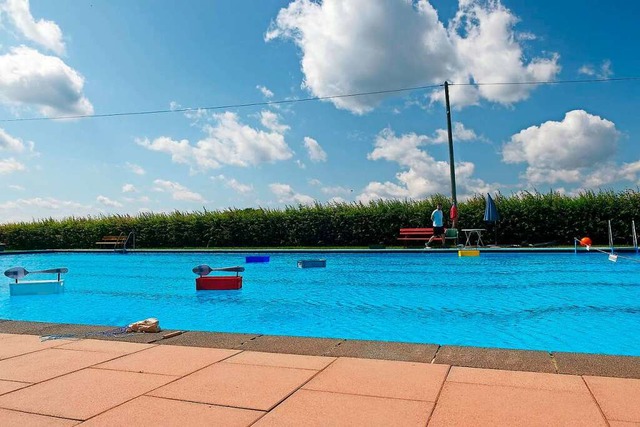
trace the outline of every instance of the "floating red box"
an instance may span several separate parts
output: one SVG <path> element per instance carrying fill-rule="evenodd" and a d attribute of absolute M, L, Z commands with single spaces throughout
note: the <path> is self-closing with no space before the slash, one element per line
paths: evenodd
<path fill-rule="evenodd" d="M 204 276 L 196 278 L 196 290 L 237 290 L 242 288 L 242 276 L 218 276 L 206 277 Z"/>

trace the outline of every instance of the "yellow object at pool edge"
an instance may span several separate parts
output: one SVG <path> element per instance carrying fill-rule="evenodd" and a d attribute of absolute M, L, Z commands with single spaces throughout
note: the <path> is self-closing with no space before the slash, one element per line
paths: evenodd
<path fill-rule="evenodd" d="M 478 256 L 480 255 L 480 251 L 478 250 L 459 250 L 458 253 L 459 257 L 465 257 Z"/>

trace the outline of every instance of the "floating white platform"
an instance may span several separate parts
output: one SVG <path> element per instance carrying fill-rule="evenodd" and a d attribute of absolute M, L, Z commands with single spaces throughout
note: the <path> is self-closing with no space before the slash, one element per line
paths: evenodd
<path fill-rule="evenodd" d="M 22 267 L 14 267 L 5 271 L 4 275 L 15 281 L 9 284 L 11 296 L 28 295 L 39 295 L 58 294 L 64 291 L 64 281 L 60 276 L 68 272 L 67 267 L 33 271 L 29 271 Z M 21 281 L 26 275 L 35 273 L 48 274 L 54 274 L 58 277 L 54 280 L 43 280 Z"/>
<path fill-rule="evenodd" d="M 39 295 L 58 294 L 64 292 L 64 280 L 40 280 L 36 281 L 23 281 L 16 283 L 10 283 L 10 296 L 33 295 Z"/>

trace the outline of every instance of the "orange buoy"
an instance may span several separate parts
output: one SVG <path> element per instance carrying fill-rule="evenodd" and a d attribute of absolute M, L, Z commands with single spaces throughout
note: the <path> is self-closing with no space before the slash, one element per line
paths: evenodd
<path fill-rule="evenodd" d="M 592 244 L 592 240 L 588 237 L 583 237 L 579 242 L 581 246 L 591 246 Z"/>

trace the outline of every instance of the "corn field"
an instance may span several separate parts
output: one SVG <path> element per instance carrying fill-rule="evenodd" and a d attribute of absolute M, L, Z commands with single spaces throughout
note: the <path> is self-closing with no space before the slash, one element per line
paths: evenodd
<path fill-rule="evenodd" d="M 364 247 L 371 245 L 401 246 L 396 238 L 401 227 L 431 227 L 430 215 L 436 204 L 441 201 L 447 219 L 451 202 L 446 196 L 436 195 L 429 199 L 416 201 L 377 201 L 369 204 L 353 203 L 304 206 L 290 206 L 283 209 L 231 209 L 218 211 L 158 213 L 143 213 L 136 216 L 122 215 L 80 218 L 72 217 L 60 220 L 49 219 L 0 225 L 0 242 L 4 242 L 9 250 L 64 249 L 95 249 L 103 236 L 136 233 L 136 248 L 232 248 L 269 247 Z M 607 191 L 582 193 L 574 197 L 555 193 L 523 192 L 509 196 L 498 194 L 494 199 L 501 218 L 497 225 L 483 223 L 485 200 L 481 194 L 458 204 L 458 228 L 486 228 L 488 242 L 494 243 L 494 232 L 500 245 L 550 243 L 557 245 L 573 245 L 574 237 L 590 236 L 595 245 L 608 243 L 607 221 L 611 220 L 615 245 L 631 245 L 631 221 L 636 220 L 636 226 L 640 231 L 640 191 L 626 190 L 618 193 Z"/>

